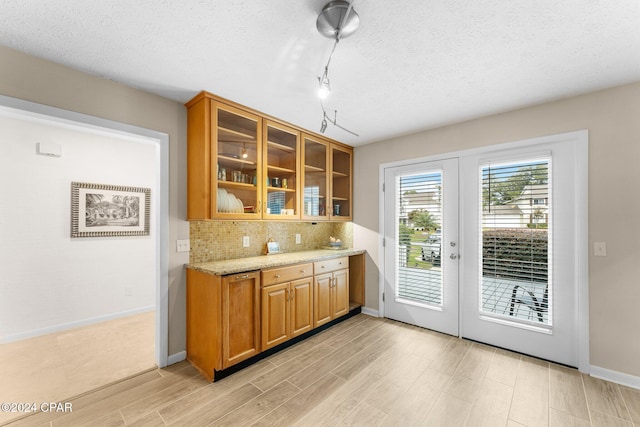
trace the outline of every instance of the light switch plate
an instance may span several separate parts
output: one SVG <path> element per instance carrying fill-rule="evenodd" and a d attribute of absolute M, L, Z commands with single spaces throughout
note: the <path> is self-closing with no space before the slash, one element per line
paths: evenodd
<path fill-rule="evenodd" d="M 248 236 L 243 236 L 243 241 L 242 239 L 243 246 L 244 248 L 248 248 L 250 245 L 250 237 Z"/>
<path fill-rule="evenodd" d="M 295 236 L 295 243 L 297 244 L 301 244 L 301 234 L 297 233 Z"/>
<path fill-rule="evenodd" d="M 176 251 L 179 252 L 189 252 L 190 250 L 190 242 L 189 238 L 184 240 L 177 240 Z"/>

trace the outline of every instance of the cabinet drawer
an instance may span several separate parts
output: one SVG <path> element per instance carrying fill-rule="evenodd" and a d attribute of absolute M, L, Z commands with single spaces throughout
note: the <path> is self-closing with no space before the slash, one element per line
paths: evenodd
<path fill-rule="evenodd" d="M 295 280 L 312 276 L 313 274 L 313 263 L 307 263 L 284 267 L 280 267 L 261 271 L 261 281 L 263 287 Z"/>
<path fill-rule="evenodd" d="M 347 256 L 338 258 L 320 261 L 314 263 L 314 274 L 320 274 L 333 271 L 345 269 L 349 267 L 349 261 Z"/>

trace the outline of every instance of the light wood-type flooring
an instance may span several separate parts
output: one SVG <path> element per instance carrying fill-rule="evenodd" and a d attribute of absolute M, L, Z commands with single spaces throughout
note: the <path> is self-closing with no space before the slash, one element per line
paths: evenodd
<path fill-rule="evenodd" d="M 0 403 L 53 402 L 61 401 L 132 376 L 156 367 L 155 360 L 155 312 L 151 311 L 69 330 L 0 345 Z M 23 414 L 0 411 L 0 425 Z"/>
<path fill-rule="evenodd" d="M 635 426 L 640 426 L 640 391 L 582 375 L 575 370 L 401 323 L 360 314 L 327 330 L 215 383 L 209 383 L 185 361 L 164 369 L 154 369 L 135 377 L 72 400 L 73 413 L 40 413 L 14 423 L 23 426 L 129 425 L 142 426 L 290 426 L 422 426 Z"/>

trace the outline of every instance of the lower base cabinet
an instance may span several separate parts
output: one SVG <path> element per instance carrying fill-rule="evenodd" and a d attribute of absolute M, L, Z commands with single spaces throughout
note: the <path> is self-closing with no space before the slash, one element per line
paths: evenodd
<path fill-rule="evenodd" d="M 349 266 L 348 258 L 345 257 L 336 259 L 315 263 L 314 270 L 316 274 L 314 280 L 314 327 L 318 327 L 328 322 L 349 312 L 349 268 L 344 268 Z M 319 272 L 325 272 L 321 274 L 317 274 Z"/>
<path fill-rule="evenodd" d="M 214 372 L 224 369 L 260 353 L 260 278 L 259 271 L 227 276 L 213 275 L 187 268 L 187 358 L 195 366 L 210 380 L 214 380 Z"/>
<path fill-rule="evenodd" d="M 222 316 L 223 358 L 222 369 L 226 368 L 260 353 L 260 281 L 259 272 L 252 272 L 222 277 Z"/>
<path fill-rule="evenodd" d="M 187 269 L 187 358 L 208 380 L 215 380 L 216 372 L 225 370 L 241 362 L 349 313 L 350 309 L 350 297 L 355 304 L 362 305 L 364 298 L 364 256 L 359 254 L 322 261 L 291 265 L 258 271 L 222 276 L 190 268 Z"/>
<path fill-rule="evenodd" d="M 261 347 L 263 351 L 309 331 L 313 328 L 313 266 L 309 264 L 262 271 L 263 284 L 262 293 L 262 343 Z M 281 281 L 300 276 L 308 276 L 297 279 L 280 283 Z"/>

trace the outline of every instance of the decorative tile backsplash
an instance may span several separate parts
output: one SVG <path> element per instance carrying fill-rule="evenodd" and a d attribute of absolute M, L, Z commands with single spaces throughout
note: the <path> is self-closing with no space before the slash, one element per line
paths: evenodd
<path fill-rule="evenodd" d="M 265 253 L 266 243 L 270 238 L 279 243 L 282 252 L 294 252 L 318 249 L 328 246 L 330 235 L 342 240 L 344 247 L 351 248 L 353 244 L 353 227 L 351 222 L 277 222 L 255 221 L 190 221 L 190 263 L 206 262 L 262 255 Z M 250 244 L 248 248 L 243 247 L 242 236 L 249 236 Z M 295 244 L 295 234 L 301 234 L 301 244 Z"/>

